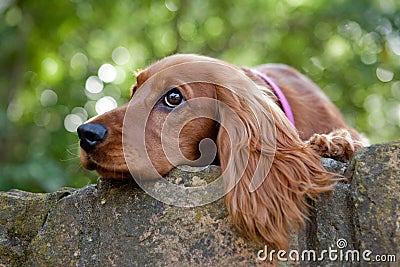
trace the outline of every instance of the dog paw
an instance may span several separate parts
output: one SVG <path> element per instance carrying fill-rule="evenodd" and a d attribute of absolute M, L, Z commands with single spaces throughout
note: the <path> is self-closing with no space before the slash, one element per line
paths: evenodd
<path fill-rule="evenodd" d="M 364 146 L 361 141 L 353 140 L 349 131 L 342 129 L 331 132 L 332 133 L 327 134 L 314 134 L 307 142 L 313 150 L 315 150 L 320 156 L 325 157 L 332 158 L 339 161 L 347 162 L 354 154 L 358 149 Z"/>

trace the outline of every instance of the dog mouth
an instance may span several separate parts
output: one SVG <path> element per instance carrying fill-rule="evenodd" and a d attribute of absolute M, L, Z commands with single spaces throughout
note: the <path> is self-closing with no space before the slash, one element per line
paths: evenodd
<path fill-rule="evenodd" d="M 81 151 L 81 158 L 80 156 L 81 165 L 86 169 L 92 171 L 96 171 L 100 176 L 104 178 L 119 179 L 131 178 L 133 177 L 125 165 L 125 168 L 120 166 L 121 165 L 110 164 L 106 165 L 96 162 L 90 155 L 83 151 Z"/>
<path fill-rule="evenodd" d="M 107 169 L 100 167 L 99 166 L 96 170 L 96 171 L 100 176 L 104 178 L 115 179 L 123 179 L 132 178 L 132 176 L 128 170 L 128 172 L 114 169 Z"/>

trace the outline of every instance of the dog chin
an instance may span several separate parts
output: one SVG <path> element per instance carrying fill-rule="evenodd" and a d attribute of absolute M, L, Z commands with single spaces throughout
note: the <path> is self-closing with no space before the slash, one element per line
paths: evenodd
<path fill-rule="evenodd" d="M 94 169 L 101 177 L 105 178 L 114 179 L 119 179 L 132 178 L 132 176 L 128 169 L 124 169 L 116 166 L 103 166 L 97 163 L 90 159 L 90 157 L 85 153 L 81 153 L 81 157 L 80 158 L 81 164 L 85 169 L 93 171 Z"/>
<path fill-rule="evenodd" d="M 132 178 L 132 176 L 128 169 L 123 169 L 117 168 L 114 166 L 110 166 L 104 167 L 93 162 L 90 163 L 91 170 L 95 170 L 101 177 L 109 179 L 121 179 Z"/>
<path fill-rule="evenodd" d="M 101 169 L 96 169 L 96 172 L 102 177 L 108 179 L 125 179 L 132 178 L 132 176 L 129 172 L 121 171 L 115 171 L 103 169 L 99 168 Z"/>

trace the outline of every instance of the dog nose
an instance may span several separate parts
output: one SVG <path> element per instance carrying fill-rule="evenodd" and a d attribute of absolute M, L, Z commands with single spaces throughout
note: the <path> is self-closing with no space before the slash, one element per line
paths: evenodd
<path fill-rule="evenodd" d="M 80 125 L 77 129 L 78 135 L 80 139 L 80 146 L 87 152 L 88 152 L 101 142 L 105 140 L 107 133 L 107 128 L 101 124 L 97 123 L 87 123 Z"/>

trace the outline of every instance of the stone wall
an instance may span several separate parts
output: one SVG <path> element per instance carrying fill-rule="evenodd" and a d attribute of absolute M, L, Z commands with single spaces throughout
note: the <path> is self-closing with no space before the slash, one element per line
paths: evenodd
<path fill-rule="evenodd" d="M 264 247 L 250 243 L 241 237 L 231 227 L 222 199 L 211 204 L 194 208 L 180 208 L 166 205 L 147 195 L 131 181 L 112 181 L 99 179 L 97 185 L 90 185 L 80 189 L 65 188 L 50 194 L 37 194 L 15 190 L 0 193 L 0 266 L 244 266 L 267 265 L 267 261 L 257 260 L 257 253 L 261 258 L 265 256 Z M 316 208 L 305 229 L 293 237 L 292 248 L 306 256 L 315 251 L 316 256 L 324 255 L 322 261 L 301 261 L 296 265 L 309 266 L 400 266 L 400 141 L 376 145 L 360 150 L 348 165 L 328 159 L 322 161 L 328 170 L 344 174 L 349 180 L 345 183 L 339 183 L 331 194 L 322 196 L 320 201 L 313 204 Z M 378 263 L 374 261 L 376 254 L 389 261 L 396 257 L 397 262 Z M 206 171 L 207 175 L 219 169 L 213 167 Z M 359 262 L 349 260 L 357 255 L 361 256 Z M 295 263 L 281 262 L 280 266 L 288 266 Z M 363 261 L 362 254 L 371 261 Z M 172 176 L 182 175 L 178 170 Z"/>

